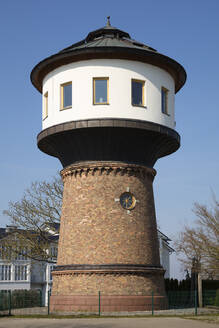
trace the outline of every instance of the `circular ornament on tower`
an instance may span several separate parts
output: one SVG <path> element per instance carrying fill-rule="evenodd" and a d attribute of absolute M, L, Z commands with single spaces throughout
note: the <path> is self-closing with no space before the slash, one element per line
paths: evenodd
<path fill-rule="evenodd" d="M 128 192 L 125 192 L 121 194 L 120 199 L 120 203 L 123 208 L 127 210 L 131 210 L 134 209 L 134 208 L 136 204 L 136 199 L 132 193 Z"/>

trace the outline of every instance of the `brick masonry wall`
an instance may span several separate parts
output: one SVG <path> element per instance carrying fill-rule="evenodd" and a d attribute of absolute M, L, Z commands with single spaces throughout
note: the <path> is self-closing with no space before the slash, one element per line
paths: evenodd
<path fill-rule="evenodd" d="M 160 266 L 157 231 L 152 183 L 156 170 L 132 164 L 95 162 L 72 165 L 62 170 L 64 185 L 63 202 L 57 264 L 60 266 L 76 264 L 141 264 L 156 267 Z M 77 274 L 71 270 L 53 272 L 53 286 L 52 295 L 56 296 L 67 295 L 96 295 L 99 290 L 106 295 L 150 295 L 153 290 L 156 295 L 164 295 L 163 270 L 158 269 L 142 273 L 114 272 L 101 273 L 95 272 Z M 118 200 L 121 194 L 129 190 L 138 201 L 134 209 L 129 212 L 121 206 Z"/>
<path fill-rule="evenodd" d="M 64 179 L 64 189 L 58 257 L 58 265 L 77 264 L 104 264 L 111 263 L 160 265 L 157 235 L 157 228 L 156 223 L 152 182 L 155 171 L 151 169 L 143 168 L 133 165 L 107 163 L 99 165 L 97 163 L 93 166 L 88 164 L 88 169 L 79 167 L 72 166 L 62 171 Z M 128 214 L 126 210 L 114 199 L 119 199 L 120 195 L 128 189 L 132 192 L 138 201 L 135 208 Z M 78 168 L 77 174 L 75 169 Z"/>
<path fill-rule="evenodd" d="M 148 273 L 147 275 L 135 274 L 94 274 L 61 274 L 53 276 L 53 286 L 52 295 L 97 295 L 99 290 L 104 295 L 151 295 L 153 290 L 155 295 L 165 295 L 164 291 L 163 280 L 163 272 L 158 274 L 154 273 Z"/>

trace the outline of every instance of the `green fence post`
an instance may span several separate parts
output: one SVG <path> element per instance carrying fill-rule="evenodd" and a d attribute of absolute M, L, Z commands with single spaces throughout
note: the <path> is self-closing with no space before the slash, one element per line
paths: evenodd
<path fill-rule="evenodd" d="M 154 314 L 154 294 L 152 290 L 152 317 Z"/>
<path fill-rule="evenodd" d="M 39 293 L 40 303 L 40 307 L 44 306 L 43 305 L 43 300 L 42 291 L 40 288 Z"/>
<path fill-rule="evenodd" d="M 197 317 L 197 290 L 195 289 L 194 293 L 195 301 L 194 299 L 195 303 L 195 314 Z"/>
<path fill-rule="evenodd" d="M 8 315 L 11 316 L 11 304 L 12 306 L 11 301 L 11 290 L 9 290 L 8 293 L 8 311 L 9 309 Z"/>
<path fill-rule="evenodd" d="M 98 295 L 98 302 L 99 308 L 98 306 L 99 310 L 99 317 L 101 314 L 101 294 L 99 290 Z"/>
<path fill-rule="evenodd" d="M 48 316 L 50 313 L 50 290 L 48 290 L 48 302 L 47 300 L 48 304 Z"/>

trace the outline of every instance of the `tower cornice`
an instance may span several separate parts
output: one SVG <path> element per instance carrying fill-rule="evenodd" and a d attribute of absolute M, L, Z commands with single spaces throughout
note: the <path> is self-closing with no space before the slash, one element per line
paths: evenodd
<path fill-rule="evenodd" d="M 65 65 L 75 62 L 94 59 L 123 59 L 128 60 L 137 61 L 150 64 L 161 68 L 168 72 L 173 78 L 175 82 L 175 92 L 179 91 L 185 83 L 186 79 L 186 73 L 183 67 L 179 63 L 172 59 L 155 51 L 148 50 L 134 47 L 124 46 L 106 46 L 75 48 L 71 50 L 60 52 L 49 57 L 43 60 L 37 64 L 34 68 L 31 73 L 31 81 L 38 91 L 42 93 L 42 86 L 43 80 L 47 74 L 59 67 Z"/>
<path fill-rule="evenodd" d="M 156 174 L 156 170 L 145 166 L 135 164 L 119 163 L 107 161 L 102 161 L 98 162 L 84 162 L 75 164 L 68 166 L 61 171 L 62 177 L 65 182 L 66 177 L 70 176 L 74 177 L 81 176 L 86 175 L 84 176 L 93 175 L 111 175 L 109 174 L 118 175 L 126 175 L 124 174 L 145 177 L 149 177 L 153 181 Z"/>

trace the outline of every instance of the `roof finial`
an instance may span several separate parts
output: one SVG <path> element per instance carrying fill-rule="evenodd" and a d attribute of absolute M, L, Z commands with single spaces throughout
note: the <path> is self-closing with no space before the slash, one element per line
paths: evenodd
<path fill-rule="evenodd" d="M 110 16 L 107 16 L 107 23 L 106 25 L 107 27 L 111 26 L 110 21 Z"/>

